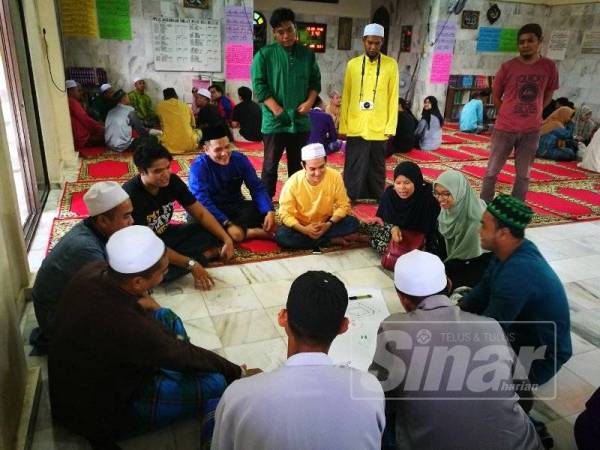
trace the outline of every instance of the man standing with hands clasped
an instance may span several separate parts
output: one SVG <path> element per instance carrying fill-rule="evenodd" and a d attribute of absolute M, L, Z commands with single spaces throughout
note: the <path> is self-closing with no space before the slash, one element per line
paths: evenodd
<path fill-rule="evenodd" d="M 261 48 L 254 57 L 252 67 L 252 80 L 256 98 L 262 105 L 262 129 L 264 145 L 264 159 L 261 178 L 272 198 L 275 193 L 279 162 L 285 148 L 287 157 L 288 177 L 301 169 L 301 148 L 306 144 L 310 130 L 309 113 L 321 88 L 321 80 L 320 71 L 314 53 L 296 42 L 296 33 L 295 14 L 288 8 L 277 8 L 270 18 L 275 43 Z"/>
<path fill-rule="evenodd" d="M 371 198 L 379 201 L 385 186 L 385 147 L 387 139 L 395 134 L 397 122 L 398 108 L 397 104 L 399 80 L 397 62 L 392 58 L 382 54 L 381 49 L 384 38 L 384 27 L 374 23 L 366 26 L 363 35 L 365 53 L 352 59 L 348 62 L 345 75 L 340 117 L 339 136 L 342 140 L 347 136 L 346 153 L 344 171 L 344 182 L 350 198 L 354 203 L 358 198 Z"/>

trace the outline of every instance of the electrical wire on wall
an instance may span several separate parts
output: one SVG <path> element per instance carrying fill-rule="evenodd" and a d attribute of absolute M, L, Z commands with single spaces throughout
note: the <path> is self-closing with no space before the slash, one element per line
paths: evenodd
<path fill-rule="evenodd" d="M 66 92 L 66 89 L 62 89 L 56 82 L 53 75 L 50 60 L 49 61 L 48 43 L 46 37 L 46 29 L 42 28 L 44 44 L 45 48 L 46 59 L 48 66 L 48 68 L 52 82 L 55 87 L 59 92 L 64 93 Z"/>

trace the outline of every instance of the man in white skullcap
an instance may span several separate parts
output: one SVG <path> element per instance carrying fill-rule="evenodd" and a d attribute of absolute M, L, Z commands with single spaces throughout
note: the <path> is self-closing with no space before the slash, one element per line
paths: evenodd
<path fill-rule="evenodd" d="M 452 305 L 447 295 L 447 279 L 442 261 L 435 255 L 418 250 L 414 250 L 398 258 L 394 272 L 394 284 L 404 312 L 392 314 L 380 324 L 375 355 L 370 370 L 380 381 L 386 396 L 386 437 L 396 441 L 396 448 L 420 449 L 433 448 L 474 449 L 474 448 L 536 450 L 543 449 L 534 427 L 518 402 L 515 385 L 520 370 L 515 370 L 515 356 L 501 327 L 496 321 L 461 311 L 459 307 Z"/>
<path fill-rule="evenodd" d="M 360 236 L 356 234 L 359 224 L 358 220 L 354 217 L 349 215 L 351 207 L 341 175 L 338 171 L 326 166 L 326 151 L 321 143 L 305 145 L 301 150 L 302 170 L 294 174 L 286 181 L 281 192 L 279 202 L 279 213 L 283 224 L 276 231 L 276 240 L 279 245 L 286 248 L 304 248 L 318 251 L 321 247 L 331 245 L 346 245 L 348 241 L 359 240 Z"/>
<path fill-rule="evenodd" d="M 201 88 L 197 90 L 194 100 L 197 110 L 195 118 L 196 118 L 196 127 L 202 130 L 203 134 L 208 128 L 219 127 L 228 127 L 219 113 L 217 106 L 211 102 L 211 92 L 207 89 Z M 230 136 L 228 132 L 228 137 L 233 140 Z"/>
<path fill-rule="evenodd" d="M 89 217 L 76 224 L 58 243 L 44 260 L 36 276 L 32 292 L 34 308 L 39 327 L 33 330 L 30 339 L 36 354 L 45 354 L 54 326 L 55 311 L 65 287 L 76 271 L 86 264 L 95 261 L 103 261 L 107 260 L 106 243 L 109 237 L 118 230 L 133 224 L 133 206 L 128 194 L 116 181 L 104 181 L 93 184 L 83 198 L 88 209 Z"/>
<path fill-rule="evenodd" d="M 232 363 L 217 354 L 192 344 L 179 317 L 169 310 L 160 307 L 148 292 L 160 283 L 168 265 L 166 246 L 149 227 L 134 225 L 114 233 L 107 242 L 108 263 L 104 261 L 87 265 L 75 275 L 67 287 L 57 312 L 55 332 L 50 349 L 48 364 L 50 396 L 53 418 L 72 431 L 86 437 L 95 449 L 120 449 L 114 441 L 124 436 L 159 428 L 180 419 L 210 414 L 227 385 L 238 378 L 259 372 Z"/>
<path fill-rule="evenodd" d="M 81 92 L 79 84 L 73 80 L 66 80 L 65 85 L 67 91 L 68 101 L 74 144 L 76 150 L 86 147 L 90 147 L 104 144 L 104 129 L 103 124 L 93 119 L 86 111 L 81 103 Z"/>
<path fill-rule="evenodd" d="M 146 127 L 153 127 L 158 125 L 159 121 L 157 116 L 153 108 L 151 99 L 145 92 L 146 83 L 143 77 L 136 77 L 133 81 L 134 89 L 128 93 L 130 104 L 135 110 L 138 116 L 144 123 Z"/>
<path fill-rule="evenodd" d="M 385 187 L 385 144 L 388 138 L 395 134 L 397 125 L 399 76 L 397 62 L 392 58 L 380 53 L 384 40 L 384 27 L 374 23 L 366 26 L 363 35 L 364 54 L 349 60 L 346 69 L 340 115 L 339 134 L 342 139 L 347 137 L 344 171 L 344 180 L 350 199 L 354 202 L 361 198 L 380 199 Z"/>
<path fill-rule="evenodd" d="M 100 86 L 99 91 L 96 95 L 92 96 L 90 100 L 90 112 L 93 117 L 101 122 L 105 122 L 108 112 L 114 107 L 116 103 L 112 97 L 114 92 L 112 87 L 109 83 L 105 83 Z"/>

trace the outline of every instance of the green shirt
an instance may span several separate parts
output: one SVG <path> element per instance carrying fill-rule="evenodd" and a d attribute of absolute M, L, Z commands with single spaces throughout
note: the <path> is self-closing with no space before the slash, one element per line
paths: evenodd
<path fill-rule="evenodd" d="M 253 59 L 251 75 L 255 94 L 258 101 L 262 103 L 262 132 L 267 134 L 308 132 L 310 128 L 309 116 L 298 114 L 296 110 L 299 105 L 307 99 L 309 90 L 315 90 L 318 94 L 321 89 L 321 74 L 314 53 L 310 50 L 298 44 L 294 44 L 290 52 L 278 43 L 275 43 L 264 47 L 257 52 Z M 283 113 L 276 117 L 262 102 L 271 97 L 284 109 Z"/>
<path fill-rule="evenodd" d="M 139 118 L 143 120 L 148 120 L 156 118 L 156 114 L 152 107 L 152 103 L 150 97 L 144 93 L 140 93 L 136 90 L 132 90 L 134 91 L 129 92 L 128 95 L 131 105 L 135 110 Z"/>

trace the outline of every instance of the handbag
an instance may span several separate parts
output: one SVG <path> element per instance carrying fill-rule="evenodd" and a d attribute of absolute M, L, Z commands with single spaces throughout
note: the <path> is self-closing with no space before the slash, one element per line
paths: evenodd
<path fill-rule="evenodd" d="M 402 241 L 396 243 L 392 238 L 389 242 L 381 258 L 381 265 L 388 270 L 393 271 L 397 260 L 401 256 L 415 249 L 423 249 L 425 245 L 425 234 L 416 231 L 406 230 L 401 230 L 402 236 Z"/>

